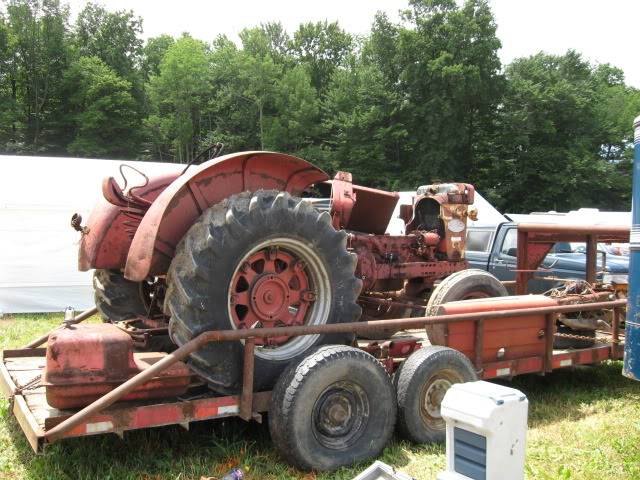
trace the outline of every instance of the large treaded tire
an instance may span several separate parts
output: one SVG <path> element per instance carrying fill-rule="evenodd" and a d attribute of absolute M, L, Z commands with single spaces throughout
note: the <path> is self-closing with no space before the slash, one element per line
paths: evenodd
<path fill-rule="evenodd" d="M 94 270 L 93 280 L 95 304 L 103 321 L 108 322 L 113 322 L 130 319 L 140 315 L 147 315 L 147 307 L 143 299 L 141 287 L 139 282 L 133 282 L 126 279 L 121 272 L 101 269 Z"/>
<path fill-rule="evenodd" d="M 398 417 L 397 427 L 401 436 L 415 443 L 440 442 L 445 441 L 446 427 L 445 422 L 440 416 L 440 403 L 450 384 L 467 382 L 478 380 L 475 370 L 468 358 L 458 351 L 447 347 L 437 346 L 426 346 L 412 354 L 401 365 L 395 373 L 393 381 L 397 391 Z"/>
<path fill-rule="evenodd" d="M 354 347 L 329 345 L 320 348 L 296 364 L 292 364 L 283 374 L 273 390 L 269 414 L 269 427 L 272 439 L 283 457 L 299 469 L 324 471 L 359 462 L 378 455 L 392 436 L 396 418 L 395 393 L 389 377 L 379 361 L 369 354 Z M 331 417 L 332 435 L 327 436 L 323 427 Z M 346 398 L 349 398 L 349 408 L 345 408 Z M 344 430 L 335 431 L 346 424 Z"/>
<path fill-rule="evenodd" d="M 205 331 L 236 328 L 232 320 L 229 299 L 231 282 L 245 256 L 258 246 L 270 241 L 280 241 L 284 238 L 305 246 L 312 252 L 327 278 L 329 300 L 316 299 L 329 302 L 326 315 L 321 322 L 326 324 L 356 321 L 362 311 L 356 302 L 362 283 L 354 275 L 356 260 L 346 249 L 346 232 L 333 229 L 328 212 L 320 213 L 309 204 L 284 192 L 260 191 L 254 193 L 246 192 L 232 196 L 206 210 L 186 234 L 178 246 L 167 276 L 168 289 L 165 298 L 165 313 L 170 316 L 170 334 L 173 341 L 180 346 Z M 213 389 L 222 393 L 236 392 L 241 387 L 243 342 L 223 342 L 208 345 L 190 356 L 189 362 L 194 371 L 206 380 Z M 254 379 L 255 390 L 270 389 L 287 365 L 300 359 L 313 347 L 327 343 L 346 344 L 353 340 L 353 334 L 332 334 L 293 338 L 286 345 L 306 337 L 304 350 L 285 358 L 278 358 L 274 350 L 256 348 Z"/>
<path fill-rule="evenodd" d="M 478 269 L 467 269 L 453 274 L 447 277 L 435 287 L 428 301 L 426 311 L 427 316 L 438 316 L 442 304 L 449 302 L 477 298 L 483 298 L 507 296 L 508 292 L 504 285 L 493 275 L 486 271 Z M 426 330 L 431 345 L 446 345 L 445 325 L 427 325 Z"/>

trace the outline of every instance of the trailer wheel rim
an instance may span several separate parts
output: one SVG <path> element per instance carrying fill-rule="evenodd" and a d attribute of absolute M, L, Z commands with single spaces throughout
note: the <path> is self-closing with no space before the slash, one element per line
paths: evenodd
<path fill-rule="evenodd" d="M 344 450 L 355 444 L 362 436 L 366 428 L 370 407 L 367 394 L 361 386 L 353 382 L 347 381 L 340 381 L 326 388 L 318 398 L 314 405 L 312 413 L 312 432 L 319 443 L 327 448 L 337 450 Z"/>
<path fill-rule="evenodd" d="M 255 246 L 243 256 L 231 278 L 228 297 L 228 309 L 231 326 L 235 329 L 281 327 L 325 324 L 329 316 L 331 304 L 331 287 L 327 270 L 323 262 L 313 249 L 297 238 L 279 237 L 266 240 Z M 293 337 L 284 335 L 266 339 L 256 338 L 256 356 L 270 360 L 288 360 L 304 352 L 316 342 L 318 335 L 312 335 Z"/>
<path fill-rule="evenodd" d="M 440 371 L 428 379 L 424 384 L 421 390 L 420 399 L 420 414 L 422 419 L 429 428 L 434 429 L 439 429 L 443 428 L 444 424 L 441 413 L 441 403 L 448 389 L 455 383 L 459 383 L 464 382 L 463 377 L 453 370 L 446 369 Z"/>

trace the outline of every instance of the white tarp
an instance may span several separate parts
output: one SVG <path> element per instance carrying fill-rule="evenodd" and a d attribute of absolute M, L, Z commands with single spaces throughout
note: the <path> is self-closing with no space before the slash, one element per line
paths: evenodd
<path fill-rule="evenodd" d="M 129 164 L 150 175 L 174 171 L 179 167 L 174 164 L 145 162 L 101 160 L 75 158 L 0 156 L 0 313 L 43 312 L 63 311 L 68 305 L 78 310 L 94 306 L 90 272 L 78 272 L 77 267 L 77 256 L 80 234 L 70 227 L 70 219 L 73 213 L 80 213 L 86 221 L 93 206 L 101 195 L 102 178 L 113 176 L 122 185 L 118 167 L 123 163 Z M 130 185 L 143 181 L 139 175 L 127 169 L 126 173 Z"/>
<path fill-rule="evenodd" d="M 599 209 L 591 208 L 583 208 L 566 212 L 534 212 L 530 214 L 505 214 L 509 219 L 517 223 L 547 223 L 558 224 L 581 225 L 626 225 L 631 226 L 632 220 L 631 212 L 600 211 Z"/>

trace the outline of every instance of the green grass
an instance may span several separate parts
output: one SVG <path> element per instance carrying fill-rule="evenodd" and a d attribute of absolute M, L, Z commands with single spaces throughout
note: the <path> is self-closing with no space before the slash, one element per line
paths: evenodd
<path fill-rule="evenodd" d="M 194 423 L 188 433 L 178 426 L 126 433 L 123 441 L 113 435 L 68 440 L 50 447 L 44 456 L 35 456 L 8 410 L 8 402 L 0 399 L 0 479 L 178 479 L 183 480 L 222 476 L 229 469 L 236 466 L 244 468 L 249 479 L 350 479 L 367 466 L 363 464 L 328 474 L 304 474 L 281 462 L 270 442 L 266 425 L 232 420 Z M 556 372 L 546 377 L 532 376 L 521 377 L 508 384 L 525 392 L 529 398 L 530 408 L 526 471 L 528 479 L 640 479 L 640 385 L 621 376 L 621 362 L 608 362 L 600 365 Z M 385 450 L 380 459 L 420 480 L 433 479 L 444 466 L 444 448 L 440 446 L 415 446 L 395 439 Z M 0 346 L 4 348 L 21 346 L 61 321 L 61 315 L 21 316 L 0 320 Z"/>

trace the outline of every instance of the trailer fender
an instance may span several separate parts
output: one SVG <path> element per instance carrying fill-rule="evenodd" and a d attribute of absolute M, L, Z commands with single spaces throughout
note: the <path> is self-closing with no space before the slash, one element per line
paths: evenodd
<path fill-rule="evenodd" d="M 250 151 L 226 155 L 190 168 L 163 191 L 153 203 L 142 220 L 136 232 L 128 252 L 125 269 L 125 278 L 134 281 L 141 281 L 150 275 L 162 275 L 166 273 L 174 254 L 176 246 L 188 229 L 205 210 L 232 195 L 245 191 L 255 191 L 261 189 L 274 189 L 288 192 L 299 196 L 306 187 L 329 178 L 325 172 L 302 159 L 281 153 L 258 151 Z"/>

